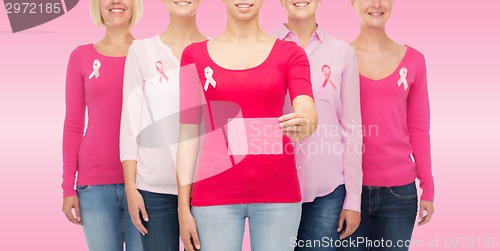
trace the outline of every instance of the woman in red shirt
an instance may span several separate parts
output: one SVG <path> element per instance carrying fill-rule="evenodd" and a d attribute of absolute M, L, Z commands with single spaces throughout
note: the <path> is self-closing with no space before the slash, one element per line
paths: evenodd
<path fill-rule="evenodd" d="M 179 217 L 181 238 L 188 251 L 202 248 L 206 251 L 241 250 L 245 220 L 249 219 L 252 250 L 294 250 L 290 239 L 296 236 L 301 214 L 301 198 L 291 140 L 299 140 L 310 136 L 316 128 L 317 116 L 312 95 L 309 63 L 304 50 L 294 43 L 274 39 L 263 32 L 258 25 L 259 10 L 264 0 L 244 1 L 224 0 L 228 14 L 226 31 L 222 35 L 211 40 L 192 44 L 184 50 L 181 61 L 180 86 L 181 111 L 180 118 L 181 125 L 177 158 L 179 198 Z M 288 90 L 294 107 L 294 113 L 282 115 L 284 100 Z M 204 132 L 199 159 L 197 158 L 202 117 Z M 197 166 L 196 174 L 192 173 Z"/>

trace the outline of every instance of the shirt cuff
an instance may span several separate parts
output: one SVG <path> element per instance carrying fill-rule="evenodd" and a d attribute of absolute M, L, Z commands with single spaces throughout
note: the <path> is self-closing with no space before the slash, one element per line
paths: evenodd
<path fill-rule="evenodd" d="M 72 189 L 67 189 L 69 190 L 64 190 L 63 193 L 63 198 L 69 197 L 71 196 L 75 196 L 77 195 L 76 190 Z"/>
<path fill-rule="evenodd" d="M 422 200 L 433 202 L 434 200 L 434 191 L 429 189 L 423 189 L 423 192 L 420 198 Z"/>
<path fill-rule="evenodd" d="M 346 195 L 344 201 L 343 209 L 346 210 L 350 210 L 354 211 L 361 212 L 361 195 L 346 192 Z"/>

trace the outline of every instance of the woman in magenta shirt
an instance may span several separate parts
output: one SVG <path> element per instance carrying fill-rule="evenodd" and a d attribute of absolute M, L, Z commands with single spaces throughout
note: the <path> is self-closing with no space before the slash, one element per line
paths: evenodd
<path fill-rule="evenodd" d="M 384 248 L 374 248 L 364 242 L 354 246 L 350 246 L 344 250 L 408 250 L 417 214 L 419 218 L 418 225 L 429 223 L 433 214 L 434 187 L 431 167 L 430 144 L 430 116 L 425 63 L 423 55 L 411 47 L 399 44 L 390 39 L 385 32 L 385 25 L 390 16 L 394 0 L 351 0 L 353 6 L 360 17 L 361 29 L 359 36 L 351 43 L 357 54 L 360 72 L 360 92 L 362 119 L 364 131 L 363 176 L 363 188 L 360 226 L 351 238 L 356 239 L 360 237 L 375 241 L 383 241 Z M 422 192 L 419 209 L 417 205 L 417 193 L 415 178 L 419 179 Z"/>
<path fill-rule="evenodd" d="M 309 63 L 305 52 L 294 43 L 274 39 L 263 32 L 258 25 L 259 10 L 264 0 L 244 1 L 224 0 L 227 11 L 227 26 L 225 32 L 212 40 L 192 44 L 185 49 L 181 61 L 181 79 L 180 90 L 181 108 L 180 121 L 181 125 L 177 159 L 179 185 L 179 218 L 182 241 L 188 251 L 201 248 L 206 251 L 241 250 L 246 217 L 249 221 L 252 250 L 260 251 L 269 250 L 294 250 L 289 240 L 296 236 L 301 212 L 301 196 L 291 141 L 309 137 L 314 131 L 317 119 L 311 88 Z M 288 90 L 294 107 L 294 112 L 283 116 L 283 105 Z M 199 140 L 202 117 L 204 132 L 201 145 Z M 201 148 L 198 162 L 197 155 L 199 144 Z M 196 165 L 196 174 L 192 174 Z"/>
<path fill-rule="evenodd" d="M 64 197 L 63 210 L 68 220 L 77 225 L 82 225 L 88 247 L 92 251 L 122 251 L 125 242 L 127 250 L 140 251 L 142 247 L 139 233 L 130 220 L 124 188 L 124 177 L 119 152 L 119 139 L 124 65 L 128 49 L 134 39 L 130 31 L 142 14 L 142 2 L 138 0 L 124 0 L 120 1 L 104 0 L 91 0 L 91 13 L 94 20 L 98 25 L 104 25 L 106 29 L 105 37 L 97 43 L 79 46 L 71 54 L 68 65 L 66 79 L 66 112 L 63 137 L 63 181 L 62 185 Z M 87 129 L 84 134 L 86 110 L 88 114 Z"/>

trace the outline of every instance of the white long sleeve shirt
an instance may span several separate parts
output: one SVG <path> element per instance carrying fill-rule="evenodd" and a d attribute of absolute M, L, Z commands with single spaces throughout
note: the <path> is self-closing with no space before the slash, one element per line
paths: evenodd
<path fill-rule="evenodd" d="M 137 161 L 137 171 L 136 184 L 138 189 L 156 193 L 171 194 L 177 194 L 175 160 L 179 128 L 179 71 L 180 63 L 170 48 L 165 45 L 158 35 L 151 38 L 134 41 L 129 50 L 125 66 L 123 96 L 123 103 L 120 136 L 120 161 L 131 160 Z"/>

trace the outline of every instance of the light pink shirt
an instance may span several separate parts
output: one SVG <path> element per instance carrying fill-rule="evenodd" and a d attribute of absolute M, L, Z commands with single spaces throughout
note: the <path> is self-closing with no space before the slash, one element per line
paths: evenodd
<path fill-rule="evenodd" d="M 340 185 L 345 184 L 346 192 L 343 208 L 351 210 L 360 211 L 362 184 L 362 171 L 361 167 L 362 153 L 362 139 L 358 67 L 354 49 L 344 42 L 327 35 L 318 28 L 311 38 L 305 49 L 311 65 L 311 77 L 316 108 L 318 113 L 318 126 L 316 132 L 309 138 L 296 144 L 296 160 L 303 198 L 303 202 L 311 202 L 317 197 L 324 196 L 332 192 Z M 273 35 L 278 38 L 299 44 L 298 36 L 284 25 Z M 285 113 L 293 112 L 293 108 L 287 100 L 285 106 Z"/>

